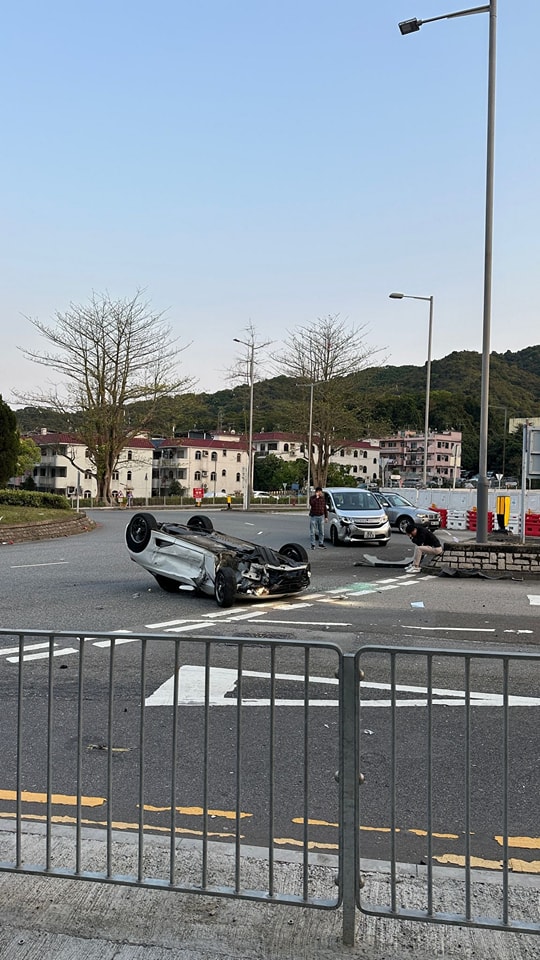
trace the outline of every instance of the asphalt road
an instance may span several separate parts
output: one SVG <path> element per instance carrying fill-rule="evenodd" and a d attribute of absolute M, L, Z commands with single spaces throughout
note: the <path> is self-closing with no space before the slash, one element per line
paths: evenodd
<path fill-rule="evenodd" d="M 451 580 L 353 564 L 375 548 L 331 548 L 310 552 L 314 577 L 308 593 L 284 601 L 240 604 L 223 611 L 210 598 L 164 593 L 147 573 L 130 561 L 123 540 L 127 511 L 96 511 L 97 531 L 60 541 L 4 546 L 0 549 L 1 627 L 16 630 L 71 631 L 75 636 L 56 639 L 52 656 L 42 637 L 30 641 L 23 660 L 25 701 L 22 781 L 28 793 L 24 813 L 43 817 L 43 795 L 49 782 L 64 799 L 75 794 L 79 646 L 84 643 L 84 744 L 83 791 L 89 799 L 84 818 L 133 829 L 139 820 L 139 776 L 144 771 L 144 816 L 148 829 L 167 830 L 176 806 L 175 830 L 199 836 L 204 792 L 218 838 L 231 838 L 240 812 L 244 842 L 266 845 L 270 834 L 279 844 L 295 846 L 307 837 L 316 849 L 335 849 L 339 810 L 334 774 L 339 762 L 339 719 L 335 698 L 336 646 L 348 652 L 372 645 L 388 645 L 403 652 L 393 666 L 387 653 L 366 651 L 361 657 L 365 676 L 359 732 L 362 771 L 367 779 L 360 792 L 362 856 L 387 859 L 393 835 L 399 860 L 420 861 L 426 857 L 427 793 L 426 749 L 428 741 L 426 688 L 430 679 L 435 690 L 431 740 L 432 818 L 438 835 L 434 855 L 454 863 L 463 855 L 465 714 L 463 691 L 467 682 L 463 656 L 443 656 L 444 650 L 535 652 L 539 638 L 536 582 Z M 502 752 L 504 716 L 499 699 L 504 677 L 499 660 L 472 660 L 468 682 L 474 699 L 469 738 L 472 810 L 470 827 L 476 855 L 495 863 L 499 857 L 505 761 Z M 530 861 L 538 844 L 538 661 L 510 664 L 508 694 L 528 699 L 512 702 L 508 735 L 510 784 L 509 831 L 530 846 L 516 848 L 515 856 Z M 218 529 L 274 546 L 294 540 L 308 545 L 308 519 L 296 514 L 207 512 Z M 4 743 L 2 801 L 6 815 L 13 811 L 18 653 L 8 635 L 0 638 L 0 711 Z M 327 643 L 306 661 L 304 650 L 284 645 L 274 656 L 276 706 L 273 746 L 276 768 L 273 820 L 268 810 L 271 652 L 259 642 L 264 638 Z M 238 714 L 237 648 L 217 640 L 249 637 L 243 663 L 242 700 L 250 702 Z M 412 556 L 409 540 L 397 533 L 379 556 L 390 563 Z M 175 673 L 175 650 L 181 678 L 175 765 L 171 763 L 173 739 L 172 679 Z M 53 758 L 48 756 L 46 740 L 49 669 L 55 690 Z M 111 714 L 106 711 L 112 648 L 100 631 L 118 635 L 114 653 L 115 698 Z M 210 670 L 213 694 L 205 729 L 201 692 L 205 666 Z M 140 683 L 142 637 L 158 633 L 171 639 L 146 643 L 144 690 Z M 206 788 L 200 772 L 206 729 L 209 762 Z M 310 679 L 308 722 L 302 706 L 306 671 Z M 393 670 L 398 692 L 393 712 L 388 686 Z M 430 661 L 417 651 L 425 646 L 439 653 Z M 70 817 L 69 804 L 58 803 L 57 816 Z M 144 765 L 141 760 L 141 715 L 144 719 Z M 390 758 L 394 749 L 397 778 L 392 782 Z M 107 771 L 112 772 L 112 793 L 106 794 Z M 393 795 L 396 833 L 390 834 Z M 303 776 L 304 756 L 309 758 L 309 778 Z M 181 512 L 166 511 L 169 518 L 186 518 Z M 107 750 L 111 722 L 113 754 Z"/>

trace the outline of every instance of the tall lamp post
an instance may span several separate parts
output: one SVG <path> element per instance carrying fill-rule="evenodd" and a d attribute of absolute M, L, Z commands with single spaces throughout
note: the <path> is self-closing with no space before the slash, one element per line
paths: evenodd
<path fill-rule="evenodd" d="M 487 541 L 488 489 L 487 464 L 490 342 L 492 282 L 494 148 L 495 112 L 496 45 L 497 0 L 491 0 L 485 5 L 431 18 L 425 20 L 413 19 L 399 23 L 399 29 L 404 36 L 418 31 L 423 24 L 439 20 L 456 18 L 481 13 L 489 13 L 488 89 L 485 219 L 484 280 L 482 357 L 481 378 L 481 399 L 479 449 L 479 478 L 477 488 L 477 542 L 481 543 Z"/>
<path fill-rule="evenodd" d="M 254 396 L 254 382 L 255 354 L 256 350 L 268 346 L 271 341 L 259 344 L 255 343 L 253 334 L 249 341 L 244 341 L 238 338 L 233 338 L 233 341 L 242 345 L 248 348 L 248 372 L 250 396 L 249 413 L 248 448 L 248 458 L 247 481 L 244 491 L 244 509 L 249 512 L 252 493 L 253 477 L 253 418 Z"/>
<path fill-rule="evenodd" d="M 423 486 L 427 487 L 427 466 L 428 456 L 429 434 L 430 391 L 431 387 L 431 363 L 432 341 L 433 317 L 433 296 L 428 297 L 407 295 L 401 293 L 395 292 L 388 295 L 392 299 L 415 299 L 429 302 L 429 315 L 428 336 L 427 359 L 426 386 L 425 416 L 424 423 L 424 446 L 423 469 Z"/>

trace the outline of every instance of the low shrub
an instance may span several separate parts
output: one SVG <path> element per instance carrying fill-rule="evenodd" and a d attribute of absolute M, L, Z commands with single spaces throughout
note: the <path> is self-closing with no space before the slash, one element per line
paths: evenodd
<path fill-rule="evenodd" d="M 29 507 L 71 510 L 71 505 L 67 498 L 63 495 L 18 489 L 5 489 L 0 491 L 0 504 Z"/>

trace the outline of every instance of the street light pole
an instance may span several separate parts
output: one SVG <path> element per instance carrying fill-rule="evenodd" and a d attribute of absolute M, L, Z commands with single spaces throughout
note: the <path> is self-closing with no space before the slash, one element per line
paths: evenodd
<path fill-rule="evenodd" d="M 244 341 L 238 338 L 233 338 L 233 341 L 242 345 L 248 348 L 249 392 L 249 417 L 248 440 L 248 457 L 247 482 L 244 491 L 244 510 L 249 511 L 251 502 L 253 479 L 253 425 L 254 391 L 255 351 L 269 345 L 271 341 L 259 344 L 255 344 L 254 333 L 254 329 L 250 327 L 251 336 L 249 341 Z"/>
<path fill-rule="evenodd" d="M 424 445 L 423 468 L 423 486 L 427 487 L 427 473 L 428 457 L 429 435 L 430 392 L 431 388 L 431 365 L 432 343 L 433 317 L 433 308 L 434 300 L 433 296 L 426 297 L 407 295 L 395 292 L 388 295 L 392 299 L 412 299 L 423 300 L 429 303 L 428 343 L 427 350 L 426 391 L 424 426 Z"/>
<path fill-rule="evenodd" d="M 477 543 L 487 541 L 488 488 L 487 465 L 490 343 L 492 285 L 493 215 L 495 103 L 497 0 L 490 0 L 489 4 L 423 20 L 413 19 L 398 24 L 402 35 L 417 32 L 424 23 L 482 13 L 489 13 L 487 133 L 484 269 L 483 333 L 482 340 L 481 395 L 479 446 L 479 478 L 477 488 Z"/>

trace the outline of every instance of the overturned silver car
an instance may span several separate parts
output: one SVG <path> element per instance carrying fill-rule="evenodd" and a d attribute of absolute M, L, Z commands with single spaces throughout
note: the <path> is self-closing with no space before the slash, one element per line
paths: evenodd
<path fill-rule="evenodd" d="M 260 544 L 255 544 L 214 530 L 210 517 L 202 515 L 192 516 L 186 524 L 174 522 L 158 522 L 152 513 L 137 513 L 131 519 L 125 531 L 126 542 L 131 558 L 154 576 L 160 587 L 167 592 L 177 592 L 181 587 L 196 590 L 214 597 L 220 607 L 230 607 L 237 598 L 263 599 L 267 597 L 279 597 L 300 592 L 309 586 L 311 574 L 307 554 L 302 544 L 286 543 L 277 551 Z"/>

